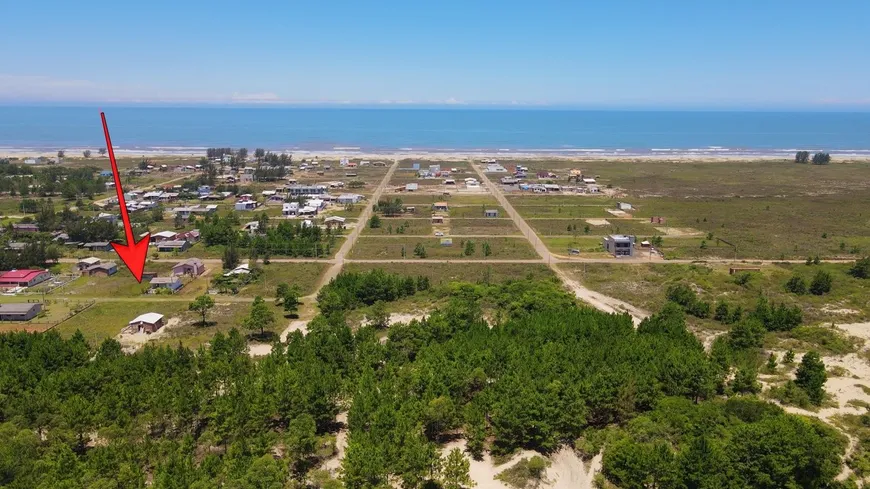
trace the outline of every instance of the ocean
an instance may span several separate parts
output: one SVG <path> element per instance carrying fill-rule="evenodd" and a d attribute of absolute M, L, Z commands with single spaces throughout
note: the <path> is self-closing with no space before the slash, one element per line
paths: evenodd
<path fill-rule="evenodd" d="M 262 147 L 273 151 L 416 152 L 504 152 L 555 154 L 728 154 L 790 154 L 799 149 L 870 156 L 870 113 L 821 112 L 636 111 L 617 111 L 453 108 L 441 109 L 394 108 L 178 107 L 126 107 L 104 106 L 115 147 L 132 151 L 188 152 L 208 147 Z M 103 146 L 104 141 L 97 107 L 0 106 L 0 148 L 46 150 Z"/>

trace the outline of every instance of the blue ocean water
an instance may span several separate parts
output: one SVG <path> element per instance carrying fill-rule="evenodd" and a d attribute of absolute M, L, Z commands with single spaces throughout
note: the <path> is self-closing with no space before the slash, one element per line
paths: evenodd
<path fill-rule="evenodd" d="M 593 152 L 720 152 L 725 151 L 771 153 L 802 149 L 870 153 L 870 113 L 814 112 L 593 111 L 574 110 L 442 109 L 283 108 L 195 107 L 104 107 L 112 133 L 113 143 L 123 149 L 174 149 L 216 146 L 263 148 L 274 150 L 362 150 L 464 151 Z M 104 141 L 97 107 L 40 107 L 0 106 L 0 147 L 44 149 L 103 146 Z"/>

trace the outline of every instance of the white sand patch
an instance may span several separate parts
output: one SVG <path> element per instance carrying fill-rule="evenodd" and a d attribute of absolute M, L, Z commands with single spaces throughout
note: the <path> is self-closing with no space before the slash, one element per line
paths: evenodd
<path fill-rule="evenodd" d="M 308 333 L 307 326 L 309 320 L 293 320 L 288 326 L 285 330 L 281 333 L 280 338 L 282 342 L 286 341 L 289 335 L 290 334 L 295 331 L 301 331 L 304 336 Z"/>
<path fill-rule="evenodd" d="M 270 354 L 272 349 L 272 345 L 268 344 L 260 343 L 248 344 L 248 354 L 252 357 L 265 356 Z"/>
<path fill-rule="evenodd" d="M 866 322 L 863 323 L 839 324 L 835 326 L 849 335 L 868 340 L 870 340 L 870 322 Z"/>
<path fill-rule="evenodd" d="M 421 311 L 423 312 L 405 313 L 392 313 L 389 318 L 389 325 L 400 324 L 405 323 L 409 323 L 414 320 L 422 321 L 428 315 L 428 311 Z"/>
<path fill-rule="evenodd" d="M 858 315 L 862 312 L 854 309 L 844 308 L 838 308 L 832 305 L 827 304 L 821 308 L 822 311 L 830 314 L 843 315 Z"/>
<path fill-rule="evenodd" d="M 540 487 L 547 487 L 555 489 L 593 489 L 592 481 L 595 475 L 601 468 L 601 454 L 594 457 L 587 468 L 582 461 L 570 447 L 564 447 L 549 458 L 551 465 L 547 470 L 544 481 Z M 479 489 L 513 489 L 495 478 L 500 473 L 514 465 L 524 458 L 530 458 L 537 456 L 548 458 L 535 451 L 524 450 L 517 453 L 506 463 L 499 465 L 495 465 L 489 452 L 484 454 L 481 460 L 475 460 L 466 453 L 466 441 L 462 439 L 447 444 L 440 450 L 443 456 L 455 448 L 459 448 L 470 462 L 469 475 Z"/>
<path fill-rule="evenodd" d="M 584 220 L 588 223 L 594 226 L 603 226 L 610 225 L 610 223 L 607 219 L 603 219 L 592 218 Z"/>
<path fill-rule="evenodd" d="M 655 229 L 661 233 L 666 236 L 679 237 L 700 236 L 704 234 L 703 232 L 690 228 L 664 227 L 655 227 Z"/>
<path fill-rule="evenodd" d="M 347 446 L 347 439 L 348 435 L 347 426 L 347 412 L 341 412 L 336 417 L 336 421 L 344 426 L 336 433 L 336 454 L 332 457 L 323 463 L 322 468 L 331 472 L 333 476 L 337 477 Z"/>

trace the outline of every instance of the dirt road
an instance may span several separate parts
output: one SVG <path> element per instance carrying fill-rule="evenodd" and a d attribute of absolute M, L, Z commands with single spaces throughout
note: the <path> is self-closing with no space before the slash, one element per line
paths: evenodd
<path fill-rule="evenodd" d="M 501 191 L 474 162 L 468 162 L 474 171 L 479 175 L 480 179 L 508 214 L 518 228 L 526 237 L 535 250 L 570 290 L 581 300 L 604 312 L 613 313 L 627 313 L 631 315 L 633 321 L 636 325 L 650 314 L 625 302 L 588 289 L 569 277 L 556 264 L 562 261 L 558 257 L 554 258 L 550 251 L 533 230 L 513 207 Z"/>

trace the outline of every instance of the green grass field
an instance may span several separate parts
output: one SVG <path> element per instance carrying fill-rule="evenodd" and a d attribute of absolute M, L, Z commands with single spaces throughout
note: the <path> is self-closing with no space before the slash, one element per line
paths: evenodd
<path fill-rule="evenodd" d="M 666 290 L 669 285 L 680 282 L 693 285 L 701 299 L 713 302 L 724 300 L 733 305 L 741 305 L 745 310 L 753 309 L 760 295 L 773 301 L 799 305 L 803 311 L 805 324 L 861 322 L 870 319 L 870 280 L 855 279 L 846 273 L 850 265 L 842 264 L 825 264 L 814 266 L 787 264 L 764 266 L 761 272 L 752 272 L 750 280 L 746 286 L 738 285 L 726 266 L 671 264 L 560 264 L 559 266 L 588 287 L 651 311 L 658 311 L 666 302 Z M 809 294 L 799 296 L 785 291 L 784 284 L 794 275 L 799 275 L 809 283 L 818 270 L 826 270 L 833 275 L 833 285 L 831 293 L 819 296 Z"/>
<path fill-rule="evenodd" d="M 535 279 L 554 277 L 553 273 L 545 264 L 533 264 L 495 263 L 491 264 L 473 263 L 460 264 L 432 263 L 351 263 L 346 264 L 342 270 L 356 272 L 377 269 L 382 269 L 388 272 L 412 276 L 422 275 L 430 278 L 431 282 L 436 285 L 457 281 L 464 281 L 475 282 L 487 280 L 494 282 L 522 279 L 530 277 Z"/>
<path fill-rule="evenodd" d="M 256 281 L 240 289 L 237 295 L 248 297 L 260 296 L 267 297 L 274 297 L 276 288 L 279 283 L 286 283 L 298 286 L 303 296 L 311 293 L 329 264 L 323 263 L 283 263 L 273 262 L 267 265 L 260 264 L 264 272 Z"/>
<path fill-rule="evenodd" d="M 605 218 L 616 217 L 605 210 L 605 206 L 597 205 L 553 205 L 545 204 L 529 205 L 525 204 L 523 205 L 513 205 L 516 211 L 525 219 L 534 218 L 559 219 L 570 218 Z"/>
<path fill-rule="evenodd" d="M 449 227 L 450 234 L 457 235 L 521 235 L 520 231 L 510 218 L 473 219 L 450 218 L 446 223 Z"/>
<path fill-rule="evenodd" d="M 500 217 L 507 217 L 506 211 L 501 206 L 495 205 L 482 204 L 480 205 L 454 206 L 449 206 L 449 216 L 452 218 L 484 218 L 484 210 L 497 210 Z"/>
<path fill-rule="evenodd" d="M 592 225 L 582 218 L 566 219 L 530 219 L 526 222 L 541 236 L 559 236 L 572 235 L 582 236 L 587 234 L 593 236 L 602 236 L 612 234 L 626 234 L 646 237 L 661 234 L 647 221 L 640 221 L 632 219 L 622 219 L 613 217 L 607 218 L 609 225 Z M 589 229 L 588 234 L 586 230 L 587 225 Z"/>
<path fill-rule="evenodd" d="M 508 238 L 500 237 L 471 239 L 475 244 L 475 251 L 473 255 L 467 257 L 463 252 L 463 240 L 457 238 L 453 240 L 452 246 L 442 246 L 439 238 L 404 238 L 400 237 L 386 238 L 360 237 L 349 254 L 350 259 L 402 259 L 402 246 L 405 246 L 406 258 L 414 259 L 414 250 L 417 243 L 421 243 L 425 248 L 428 259 L 449 259 L 453 260 L 478 259 L 534 259 L 539 257 L 524 238 Z M 482 247 L 484 241 L 490 244 L 492 254 L 488 257 L 484 257 Z"/>
<path fill-rule="evenodd" d="M 398 197 L 405 205 L 420 206 L 428 209 L 434 202 L 446 202 L 450 205 L 497 205 L 495 197 L 490 194 L 482 194 L 466 195 L 453 193 L 449 196 L 444 196 L 440 194 L 400 193 L 382 194 L 381 199 L 392 200 Z"/>
<path fill-rule="evenodd" d="M 366 222 L 365 227 L 362 232 L 362 235 L 397 235 L 397 229 L 403 226 L 404 230 L 403 234 L 410 235 L 432 235 L 432 223 L 427 219 L 385 218 L 381 217 L 382 224 L 380 228 L 370 228 Z"/>

